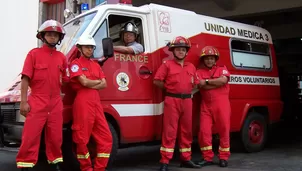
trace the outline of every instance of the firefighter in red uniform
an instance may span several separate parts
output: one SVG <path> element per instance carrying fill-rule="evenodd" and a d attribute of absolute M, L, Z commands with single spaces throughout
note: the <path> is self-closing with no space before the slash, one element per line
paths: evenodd
<path fill-rule="evenodd" d="M 203 157 L 203 161 L 199 162 L 199 165 L 204 166 L 213 164 L 212 160 L 214 156 L 212 149 L 212 125 L 217 128 L 220 139 L 219 154 L 218 156 L 220 160 L 219 165 L 222 167 L 227 167 L 228 163 L 227 161 L 230 155 L 230 145 L 229 141 L 230 123 L 230 117 L 231 111 L 229 99 L 229 87 L 228 82 L 230 74 L 225 66 L 217 66 L 216 62 L 219 58 L 219 54 L 218 50 L 214 47 L 210 46 L 205 46 L 202 50 L 200 58 L 201 62 L 204 66 L 203 68 L 197 70 L 196 74 L 200 82 L 199 84 L 201 96 L 201 106 L 199 138 L 199 142 L 201 150 Z"/>
<path fill-rule="evenodd" d="M 70 66 L 70 77 L 72 86 L 77 92 L 77 94 L 73 106 L 73 123 L 72 127 L 73 133 L 72 137 L 74 142 L 76 143 L 76 151 L 78 160 L 82 171 L 104 171 L 107 165 L 110 156 L 112 145 L 112 136 L 101 105 L 99 90 L 107 87 L 105 76 L 99 64 L 90 59 L 93 55 L 96 44 L 94 39 L 90 36 L 85 37 L 81 37 L 76 44 L 82 55 L 79 59 L 75 59 Z M 97 156 L 95 160 L 94 169 L 92 167 L 90 156 L 87 147 L 91 134 L 96 143 Z"/>
<path fill-rule="evenodd" d="M 52 20 L 46 20 L 40 27 L 37 34 L 37 38 L 43 41 L 43 47 L 32 49 L 28 54 L 25 60 L 22 72 L 21 89 L 21 95 L 20 114 L 26 117 L 22 137 L 22 143 L 16 158 L 17 163 L 17 167 L 24 171 L 28 170 L 28 168 L 32 168 L 37 163 L 39 151 L 41 135 L 43 129 L 45 126 L 45 133 L 46 153 L 49 163 L 53 166 L 55 170 L 60 171 L 58 163 L 63 161 L 61 152 L 62 136 L 63 117 L 62 113 L 63 109 L 63 105 L 61 97 L 61 84 L 68 81 L 68 70 L 66 58 L 62 53 L 56 50 L 55 46 L 63 40 L 65 33 L 63 27 L 59 22 Z M 31 93 L 27 99 L 28 86 L 31 88 Z"/>
<path fill-rule="evenodd" d="M 194 168 L 200 168 L 200 166 L 195 164 L 191 160 L 192 127 L 192 97 L 191 93 L 197 82 L 195 75 L 196 69 L 193 64 L 184 61 L 191 46 L 189 40 L 181 36 L 177 36 L 169 45 L 169 51 L 173 51 L 174 59 L 172 60 L 165 61 L 158 69 L 154 79 L 154 84 L 159 87 L 166 90 L 166 95 L 164 105 L 163 126 L 162 141 L 162 145 L 160 149 L 161 155 L 160 163 L 161 163 L 160 171 L 167 171 L 169 162 L 173 156 L 174 149 L 177 133 L 179 133 L 179 149 L 181 157 L 181 167 Z"/>

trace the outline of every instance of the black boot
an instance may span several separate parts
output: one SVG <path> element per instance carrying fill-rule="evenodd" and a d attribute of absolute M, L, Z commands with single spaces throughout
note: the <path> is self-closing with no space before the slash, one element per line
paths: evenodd
<path fill-rule="evenodd" d="M 21 168 L 21 171 L 29 171 L 29 168 Z"/>
<path fill-rule="evenodd" d="M 228 162 L 226 160 L 222 160 L 222 158 L 219 162 L 219 166 L 222 167 L 227 167 L 228 166 Z"/>
<path fill-rule="evenodd" d="M 55 171 L 62 171 L 59 165 L 60 164 L 51 164 L 52 170 Z"/>
<path fill-rule="evenodd" d="M 3 148 L 4 146 L 4 132 L 2 127 L 0 124 L 0 148 Z M 0 117 L 0 119 L 1 119 L 1 118 Z"/>
<path fill-rule="evenodd" d="M 189 168 L 200 168 L 200 166 L 194 163 L 194 162 L 190 160 L 188 161 L 182 161 L 180 165 L 180 167 Z"/>
<path fill-rule="evenodd" d="M 201 160 L 203 161 L 197 162 L 198 165 L 202 167 L 207 166 L 215 164 L 211 161 Z"/>
<path fill-rule="evenodd" d="M 158 170 L 163 171 L 168 171 L 168 164 L 161 163 L 160 169 Z"/>

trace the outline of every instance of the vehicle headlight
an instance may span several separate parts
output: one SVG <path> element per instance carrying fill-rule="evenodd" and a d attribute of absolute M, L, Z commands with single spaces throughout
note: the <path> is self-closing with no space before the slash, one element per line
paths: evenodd
<path fill-rule="evenodd" d="M 20 114 L 20 110 L 16 110 L 16 122 L 25 122 L 25 120 L 26 118 Z"/>
<path fill-rule="evenodd" d="M 0 105 L 0 123 L 4 122 L 3 121 L 3 116 L 4 118 L 3 113 L 1 109 L 1 103 Z"/>

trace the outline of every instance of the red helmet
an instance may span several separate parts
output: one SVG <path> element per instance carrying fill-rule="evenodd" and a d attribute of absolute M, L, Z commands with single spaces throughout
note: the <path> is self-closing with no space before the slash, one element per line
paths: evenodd
<path fill-rule="evenodd" d="M 215 56 L 217 61 L 219 58 L 219 52 L 215 47 L 211 46 L 207 46 L 202 49 L 200 57 L 201 59 L 206 56 Z"/>
<path fill-rule="evenodd" d="M 42 39 L 42 35 L 40 34 L 47 32 L 56 32 L 60 33 L 60 41 L 64 38 L 65 34 L 64 28 L 63 28 L 62 24 L 57 21 L 53 20 L 48 20 L 46 21 L 42 24 L 38 30 L 38 32 L 36 36 L 38 39 Z"/>
<path fill-rule="evenodd" d="M 168 46 L 169 47 L 169 51 L 171 51 L 176 47 L 184 47 L 188 50 L 187 51 L 191 48 L 191 44 L 188 38 L 187 40 L 186 38 L 181 36 L 179 36 L 175 37 L 172 41 Z"/>

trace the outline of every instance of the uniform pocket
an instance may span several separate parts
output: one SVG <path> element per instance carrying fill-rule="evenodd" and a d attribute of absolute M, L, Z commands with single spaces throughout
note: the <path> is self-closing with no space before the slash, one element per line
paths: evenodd
<path fill-rule="evenodd" d="M 191 71 L 187 71 L 188 82 L 191 84 L 194 84 L 194 73 Z"/>
<path fill-rule="evenodd" d="M 175 69 L 176 70 L 170 70 L 170 72 L 168 76 L 168 81 L 166 81 L 172 84 L 175 83 L 179 83 L 181 80 L 181 76 L 180 71 Z"/>
<path fill-rule="evenodd" d="M 219 78 L 221 76 L 220 71 L 220 70 L 221 69 L 217 68 L 213 71 L 211 79 L 212 78 Z"/>
<path fill-rule="evenodd" d="M 62 84 L 62 79 L 64 71 L 63 67 L 60 65 L 58 65 L 58 71 L 59 75 L 58 73 L 59 77 L 59 81 L 60 85 L 59 83 L 60 87 Z"/>
<path fill-rule="evenodd" d="M 85 143 L 84 130 L 82 125 L 80 124 L 73 124 L 71 128 L 72 128 L 72 138 L 75 143 L 79 144 L 83 144 Z"/>
<path fill-rule="evenodd" d="M 82 68 L 82 71 L 85 76 L 90 78 L 91 76 L 91 75 L 90 71 L 86 68 Z"/>
<path fill-rule="evenodd" d="M 34 67 L 35 71 L 34 72 L 33 80 L 42 80 L 46 79 L 48 75 L 47 70 L 48 72 L 48 65 L 46 64 L 36 64 Z"/>

